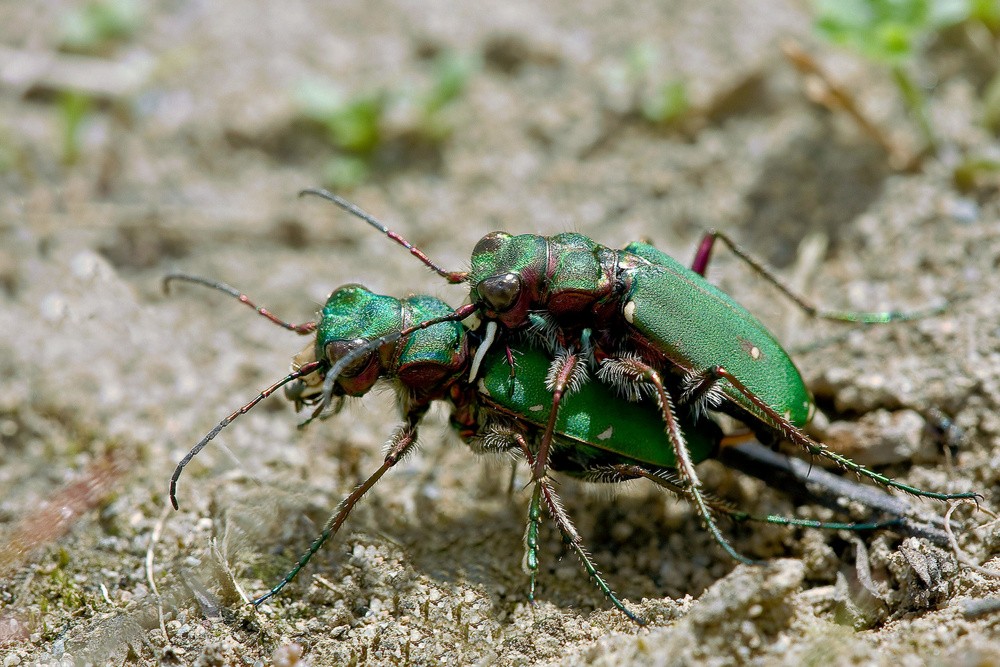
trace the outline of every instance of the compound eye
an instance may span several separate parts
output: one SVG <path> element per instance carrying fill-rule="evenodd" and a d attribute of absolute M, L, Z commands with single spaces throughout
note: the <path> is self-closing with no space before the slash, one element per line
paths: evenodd
<path fill-rule="evenodd" d="M 520 297 L 521 289 L 521 279 L 516 273 L 507 273 L 488 278 L 480 282 L 477 286 L 477 292 L 490 309 L 499 313 L 505 312 L 514 306 Z"/>
<path fill-rule="evenodd" d="M 498 251 L 503 246 L 504 242 L 512 236 L 508 233 L 500 231 L 495 231 L 489 233 L 478 241 L 472 252 L 473 257 L 485 254 L 490 254 Z"/>
<path fill-rule="evenodd" d="M 355 339 L 353 340 L 342 340 L 332 341 L 327 344 L 325 349 L 328 361 L 333 365 L 342 359 L 367 345 L 370 341 L 363 339 Z M 367 368 L 375 354 L 375 350 L 371 350 L 353 360 L 340 372 L 340 377 L 352 378 L 358 375 Z"/>

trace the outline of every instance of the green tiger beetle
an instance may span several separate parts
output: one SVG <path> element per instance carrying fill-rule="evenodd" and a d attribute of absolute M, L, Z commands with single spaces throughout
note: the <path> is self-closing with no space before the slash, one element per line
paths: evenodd
<path fill-rule="evenodd" d="M 911 320 L 942 312 L 941 306 L 921 313 L 822 311 L 790 290 L 722 232 L 708 232 L 690 269 L 647 243 L 631 243 L 623 250 L 610 249 L 577 232 L 547 236 L 490 232 L 473 248 L 470 271 L 446 271 L 433 262 L 426 254 L 355 205 L 325 190 L 311 189 L 301 193 L 320 196 L 361 219 L 404 248 L 451 284 L 469 283 L 471 303 L 456 310 L 455 320 L 475 315 L 486 325 L 483 340 L 471 365 L 473 378 L 497 337 L 523 333 L 540 341 L 553 352 L 549 380 L 552 409 L 533 466 L 533 481 L 543 480 L 548 469 L 555 422 L 562 400 L 586 379 L 589 366 L 598 365 L 597 376 L 630 399 L 646 390 L 656 396 L 668 440 L 677 461 L 677 471 L 705 525 L 716 536 L 717 531 L 678 423 L 676 403 L 697 413 L 708 409 L 724 412 L 746 425 L 763 442 L 788 441 L 805 451 L 884 486 L 939 500 L 976 499 L 974 492 L 942 493 L 922 490 L 867 469 L 810 437 L 803 430 L 815 406 L 796 366 L 775 338 L 754 315 L 704 278 L 713 247 L 718 240 L 811 317 L 863 324 Z M 340 360 L 327 374 L 326 383 L 357 356 L 382 343 L 377 339 Z M 719 543 L 736 561 L 751 563 L 723 540 Z M 684 389 L 675 401 L 666 386 L 677 383 Z M 326 386 L 316 414 L 326 408 L 328 391 Z"/>
<path fill-rule="evenodd" d="M 174 273 L 164 279 L 164 286 L 177 279 L 226 292 L 278 325 L 303 335 L 315 332 L 315 340 L 293 359 L 292 371 L 220 422 L 179 462 L 171 478 L 169 496 L 176 509 L 176 482 L 188 462 L 227 425 L 281 387 L 296 407 L 319 404 L 329 394 L 339 399 L 367 394 L 380 378 L 394 383 L 404 421 L 392 439 L 382 466 L 344 499 L 298 563 L 275 587 L 252 602 L 256 607 L 286 587 L 328 539 L 335 535 L 361 497 L 415 446 L 418 427 L 432 400 L 449 401 L 452 426 L 475 451 L 503 452 L 523 457 L 530 467 L 535 463 L 539 442 L 554 410 L 546 384 L 549 356 L 527 344 L 508 352 L 494 349 L 481 359 L 481 373 L 474 383 L 467 379 L 477 335 L 451 319 L 423 326 L 455 311 L 434 297 L 413 296 L 402 299 L 374 294 L 360 285 L 346 285 L 330 294 L 317 322 L 290 325 L 225 283 Z M 601 383 L 589 383 L 568 394 L 556 417 L 549 468 L 587 481 L 614 482 L 643 477 L 680 497 L 693 498 L 690 485 L 676 475 L 677 461 L 672 449 L 662 446 L 663 431 L 659 409 L 648 396 L 629 402 Z M 529 599 L 533 601 L 538 563 L 538 531 L 543 505 L 593 581 L 614 606 L 635 622 L 643 622 L 613 592 L 593 563 L 548 477 L 534 485 L 525 537 L 525 568 L 530 578 Z M 895 518 L 873 523 L 829 523 L 775 516 L 755 517 L 703 493 L 705 505 L 731 519 L 820 528 L 862 530 L 902 525 L 906 504 L 880 508 Z M 723 439 L 721 428 L 703 412 L 681 411 L 678 426 L 683 435 L 687 456 L 696 463 L 717 454 Z M 328 391 L 329 371 L 346 357 L 352 357 Z M 353 352 L 387 336 L 391 340 L 359 357 Z M 751 471 L 767 481 L 769 463 L 756 460 L 765 471 Z M 516 354 L 517 374 L 511 374 L 508 355 Z M 716 531 L 712 534 L 721 545 L 724 538 Z M 674 401 L 681 389 L 670 387 Z M 409 336 L 390 336 L 410 330 Z"/>

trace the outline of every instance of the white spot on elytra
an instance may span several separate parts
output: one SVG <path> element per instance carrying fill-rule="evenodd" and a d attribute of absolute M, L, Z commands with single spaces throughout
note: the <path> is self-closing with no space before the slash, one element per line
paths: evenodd
<path fill-rule="evenodd" d="M 633 300 L 625 304 L 623 311 L 624 316 L 628 323 L 633 324 L 634 315 L 636 308 L 636 304 Z"/>
<path fill-rule="evenodd" d="M 761 357 L 761 351 L 757 346 L 753 346 L 750 351 L 750 355 L 752 359 L 757 360 Z"/>
<path fill-rule="evenodd" d="M 542 405 L 536 405 L 529 407 L 529 411 L 536 412 L 540 412 L 544 410 L 544 406 Z"/>
<path fill-rule="evenodd" d="M 613 435 L 614 427 L 610 425 L 606 430 L 601 433 L 597 435 L 597 439 L 602 441 L 610 439 Z"/>

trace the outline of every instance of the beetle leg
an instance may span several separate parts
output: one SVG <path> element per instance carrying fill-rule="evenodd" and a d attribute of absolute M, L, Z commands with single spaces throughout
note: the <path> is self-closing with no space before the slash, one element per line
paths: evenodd
<path fill-rule="evenodd" d="M 679 404 L 690 407 L 696 418 L 707 410 L 718 407 L 725 398 L 717 379 L 707 374 L 692 374 L 685 378 L 683 385 L 683 390 L 679 399 Z"/>
<path fill-rule="evenodd" d="M 845 501 L 862 506 L 875 514 L 890 517 L 886 522 L 904 535 L 922 537 L 940 546 L 948 546 L 944 518 L 933 515 L 923 516 L 904 498 L 888 493 L 880 487 L 862 483 L 811 465 L 806 461 L 779 453 L 756 442 L 746 442 L 738 445 L 722 447 L 718 459 L 724 465 L 762 480 L 773 488 L 778 488 L 791 497 L 804 502 L 817 503 L 837 512 L 844 512 Z"/>
<path fill-rule="evenodd" d="M 316 537 L 306 552 L 280 582 L 263 595 L 253 600 L 251 604 L 256 608 L 278 593 L 295 578 L 328 539 L 335 536 L 355 506 L 369 489 L 377 483 L 381 477 L 410 451 L 416 443 L 417 430 L 415 421 L 408 420 L 395 435 L 382 464 L 373 474 L 351 492 L 339 505 L 336 511 L 329 517 L 320 535 Z"/>
<path fill-rule="evenodd" d="M 528 520 L 523 539 L 525 549 L 522 561 L 522 569 L 529 578 L 528 601 L 534 605 L 538 565 L 538 537 L 541 515 L 541 506 L 540 485 L 536 484 L 528 509 Z M 511 426 L 503 423 L 491 423 L 486 428 L 480 440 L 481 451 L 510 452 L 519 448 L 531 465 L 534 460 L 523 434 Z M 515 460 L 510 481 L 511 496 L 515 482 L 516 462 Z"/>
<path fill-rule="evenodd" d="M 584 547 L 580 536 L 562 503 L 552 487 L 550 478 L 546 477 L 536 482 L 529 507 L 529 521 L 525 535 L 525 551 L 524 565 L 530 576 L 529 599 L 533 601 L 538 560 L 537 555 L 538 550 L 537 533 L 540 516 L 539 508 L 540 500 L 544 499 L 547 508 L 562 536 L 565 543 L 574 551 L 590 578 L 612 604 L 630 619 L 640 625 L 646 625 L 646 621 L 628 608 L 617 596 L 597 569 L 590 555 Z M 523 436 L 516 433 L 511 434 L 521 449 L 529 465 L 534 466 L 535 460 Z"/>
<path fill-rule="evenodd" d="M 508 344 L 505 349 L 505 354 L 508 365 L 510 369 L 510 378 L 514 378 L 516 374 L 516 362 L 514 356 L 514 352 Z"/>
<path fill-rule="evenodd" d="M 898 517 L 882 521 L 860 522 L 827 522 L 815 520 L 794 518 L 777 515 L 756 516 L 738 509 L 730 503 L 709 494 L 704 494 L 706 503 L 716 512 L 725 516 L 737 523 L 752 522 L 830 530 L 866 531 L 898 526 L 903 524 L 903 519 Z M 668 471 L 649 469 L 633 464 L 612 465 L 611 470 L 618 477 L 612 477 L 610 481 L 618 481 L 639 477 L 648 479 L 661 488 L 679 497 L 690 498 L 689 489 Z"/>
<path fill-rule="evenodd" d="M 707 529 L 722 549 L 734 559 L 744 564 L 752 564 L 756 562 L 737 553 L 721 533 L 712 516 L 711 511 L 701 489 L 701 482 L 696 472 L 679 423 L 676 418 L 672 399 L 666 390 L 659 374 L 656 370 L 637 357 L 626 357 L 621 359 L 607 360 L 603 364 L 620 366 L 615 372 L 623 378 L 630 378 L 635 382 L 644 382 L 652 386 L 660 408 L 668 440 L 674 451 L 679 475 L 686 488 L 686 492 L 695 506 Z"/>
<path fill-rule="evenodd" d="M 979 495 L 973 492 L 953 493 L 942 493 L 926 491 L 900 482 L 857 463 L 849 458 L 832 451 L 826 445 L 811 438 L 751 391 L 738 379 L 721 366 L 716 366 L 699 373 L 696 380 L 699 385 L 713 385 L 724 379 L 756 408 L 765 422 L 780 435 L 809 453 L 830 460 L 842 468 L 887 487 L 895 488 L 914 495 L 940 500 L 979 499 Z"/>
<path fill-rule="evenodd" d="M 559 407 L 563 397 L 575 390 L 586 380 L 586 366 L 576 352 L 566 352 L 558 355 L 551 365 L 546 380 L 547 387 L 552 393 L 552 406 L 547 424 L 540 443 L 537 457 L 533 465 L 533 480 L 537 482 L 545 476 L 548 462 L 548 455 L 555 431 Z"/>
<path fill-rule="evenodd" d="M 749 266 L 751 270 L 773 286 L 810 317 L 827 320 L 865 324 L 877 324 L 920 319 L 940 314 L 945 311 L 950 302 L 941 305 L 913 311 L 893 311 L 870 312 L 827 310 L 821 309 L 790 289 L 759 261 L 753 257 L 724 232 L 709 230 L 702 239 L 692 266 L 692 271 L 704 277 L 715 240 L 722 241 L 732 253 Z"/>
<path fill-rule="evenodd" d="M 522 571 L 528 575 L 529 581 L 528 599 L 530 604 L 534 605 L 538 568 L 538 562 L 539 545 L 538 538 L 541 515 L 541 500 L 542 484 L 536 483 L 534 487 L 528 510 L 528 520 L 523 539 L 525 551 L 522 561 Z"/>
<path fill-rule="evenodd" d="M 716 234 L 713 230 L 704 234 L 698 248 L 694 259 L 692 263 L 691 270 L 704 278 L 709 263 L 716 238 Z"/>

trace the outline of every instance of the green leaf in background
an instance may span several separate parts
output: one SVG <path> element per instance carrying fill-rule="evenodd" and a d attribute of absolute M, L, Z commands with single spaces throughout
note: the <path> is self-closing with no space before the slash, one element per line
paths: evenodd
<path fill-rule="evenodd" d="M 99 51 L 107 47 L 109 42 L 130 37 L 139 29 L 142 21 L 142 13 L 140 3 L 136 0 L 97 0 L 64 14 L 60 26 L 60 43 L 63 48 L 74 52 L 91 53 Z"/>
<path fill-rule="evenodd" d="M 690 110 L 690 103 L 686 84 L 682 81 L 672 81 L 661 85 L 648 96 L 642 100 L 641 113 L 646 120 L 655 123 L 668 124 L 676 122 Z"/>
<path fill-rule="evenodd" d="M 355 153 L 369 153 L 375 149 L 381 140 L 382 123 L 386 105 L 386 96 L 381 94 L 361 94 L 348 98 L 337 87 L 318 81 L 304 81 L 295 90 L 295 99 L 301 113 L 304 117 L 323 126 L 326 130 L 330 141 L 336 148 Z"/>
<path fill-rule="evenodd" d="M 911 57 L 932 32 L 960 23 L 971 17 L 974 3 L 981 2 L 996 4 L 996 0 L 814 0 L 814 7 L 817 18 L 816 25 L 819 32 L 830 41 L 850 47 L 870 58 L 891 64 L 897 64 Z"/>

